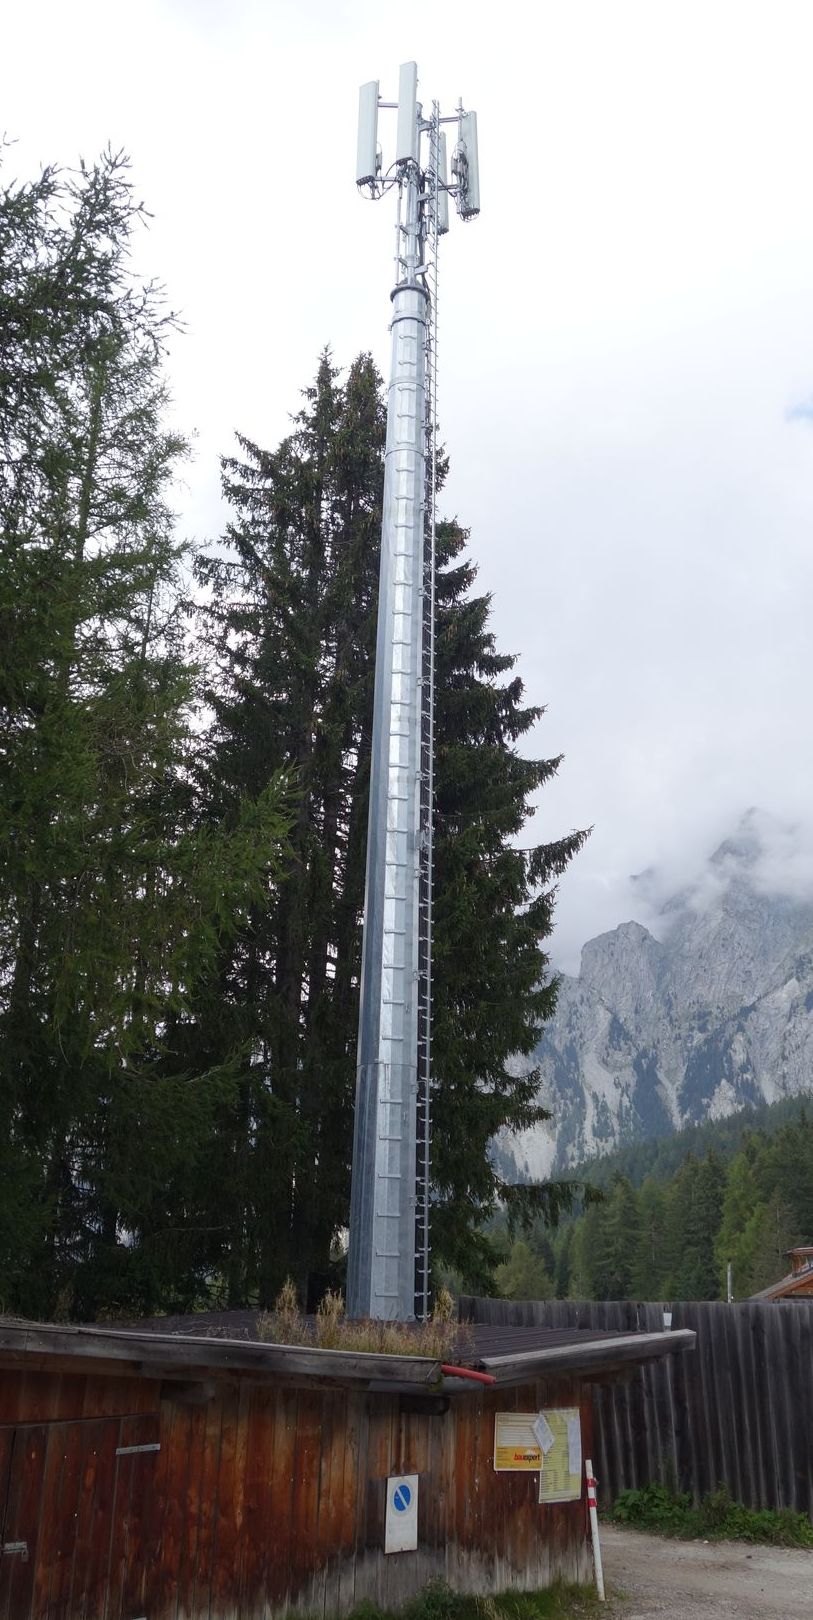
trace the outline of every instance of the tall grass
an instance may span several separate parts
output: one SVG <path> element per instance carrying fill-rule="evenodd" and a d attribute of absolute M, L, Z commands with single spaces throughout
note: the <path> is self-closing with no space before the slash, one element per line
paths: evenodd
<path fill-rule="evenodd" d="M 324 1296 L 313 1319 L 306 1318 L 301 1311 L 295 1287 L 289 1277 L 282 1288 L 272 1311 L 261 1313 L 257 1325 L 258 1337 L 268 1342 L 372 1353 L 417 1356 L 443 1361 L 471 1357 L 472 1343 L 470 1329 L 456 1321 L 454 1301 L 447 1290 L 439 1290 L 431 1318 L 421 1324 L 368 1320 L 348 1320 L 342 1294 L 329 1290 Z"/>

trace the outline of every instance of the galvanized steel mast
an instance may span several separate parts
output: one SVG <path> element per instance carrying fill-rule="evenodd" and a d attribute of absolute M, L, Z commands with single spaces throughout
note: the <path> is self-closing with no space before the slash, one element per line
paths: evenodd
<path fill-rule="evenodd" d="M 396 154 L 393 170 L 383 177 L 376 130 L 380 101 L 377 81 L 361 87 L 357 181 L 377 197 L 396 186 L 398 201 L 379 594 L 348 1273 L 348 1311 L 352 1316 L 407 1320 L 429 1309 L 429 1170 L 431 1075 L 432 855 L 434 704 L 437 240 L 448 225 L 448 194 L 453 194 L 464 219 L 480 212 L 475 114 L 462 112 L 443 120 L 436 102 L 426 120 L 417 101 L 417 67 L 409 62 L 400 68 Z M 446 180 L 444 122 L 459 123 L 451 186 Z M 428 163 L 421 168 L 421 138 L 428 135 Z"/>

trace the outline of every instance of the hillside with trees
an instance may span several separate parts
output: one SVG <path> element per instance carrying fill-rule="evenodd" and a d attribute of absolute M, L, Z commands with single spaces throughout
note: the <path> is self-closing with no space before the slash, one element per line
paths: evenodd
<path fill-rule="evenodd" d="M 731 1262 L 734 1298 L 747 1298 L 788 1272 L 787 1249 L 813 1240 L 813 1116 L 800 1101 L 763 1110 L 757 1115 L 707 1125 L 698 1139 L 695 1131 L 637 1147 L 579 1171 L 591 1182 L 600 1163 L 602 1201 L 563 1221 L 555 1234 L 538 1226 L 513 1243 L 497 1228 L 504 1255 L 495 1279 L 500 1292 L 513 1298 L 725 1300 L 727 1263 Z"/>

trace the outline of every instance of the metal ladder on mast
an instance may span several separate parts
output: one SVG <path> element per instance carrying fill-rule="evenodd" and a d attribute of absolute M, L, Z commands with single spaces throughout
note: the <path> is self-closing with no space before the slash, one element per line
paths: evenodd
<path fill-rule="evenodd" d="M 424 243 L 424 284 L 428 293 L 425 350 L 426 404 L 426 485 L 423 584 L 422 689 L 420 767 L 420 851 L 418 973 L 418 1073 L 417 1100 L 415 1315 L 425 1321 L 430 1313 L 430 1249 L 432 1048 L 434 812 L 436 553 L 437 437 L 437 342 L 440 151 L 440 108 L 433 103 L 423 205 L 425 210 Z"/>

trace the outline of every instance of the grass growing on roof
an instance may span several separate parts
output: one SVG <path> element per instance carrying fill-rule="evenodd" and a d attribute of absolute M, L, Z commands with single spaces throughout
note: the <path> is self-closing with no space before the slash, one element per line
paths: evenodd
<path fill-rule="evenodd" d="M 545 1591 L 482 1596 L 456 1593 L 442 1583 L 430 1583 L 417 1598 L 398 1612 L 399 1620 L 577 1620 L 594 1615 L 598 1608 L 597 1595 L 589 1588 L 558 1583 Z M 348 1620 L 392 1620 L 391 1613 L 369 1601 L 359 1605 L 352 1613 Z"/>
<path fill-rule="evenodd" d="M 344 1300 L 341 1293 L 328 1290 L 319 1305 L 315 1319 L 306 1319 L 301 1312 L 295 1286 L 289 1277 L 282 1287 L 272 1311 L 260 1313 L 256 1329 L 261 1340 L 278 1344 L 313 1346 L 327 1349 L 427 1357 L 442 1361 L 455 1361 L 471 1352 L 470 1329 L 456 1321 L 454 1300 L 447 1290 L 439 1290 L 431 1318 L 427 1322 L 412 1324 L 371 1320 L 351 1321 L 346 1318 Z"/>
<path fill-rule="evenodd" d="M 788 1509 L 751 1509 L 733 1499 L 725 1486 L 703 1497 L 697 1507 L 689 1494 L 682 1494 L 663 1484 L 653 1483 L 642 1489 L 621 1492 L 608 1516 L 615 1524 L 683 1539 L 725 1539 L 792 1547 L 813 1547 L 813 1525 L 807 1515 Z"/>

